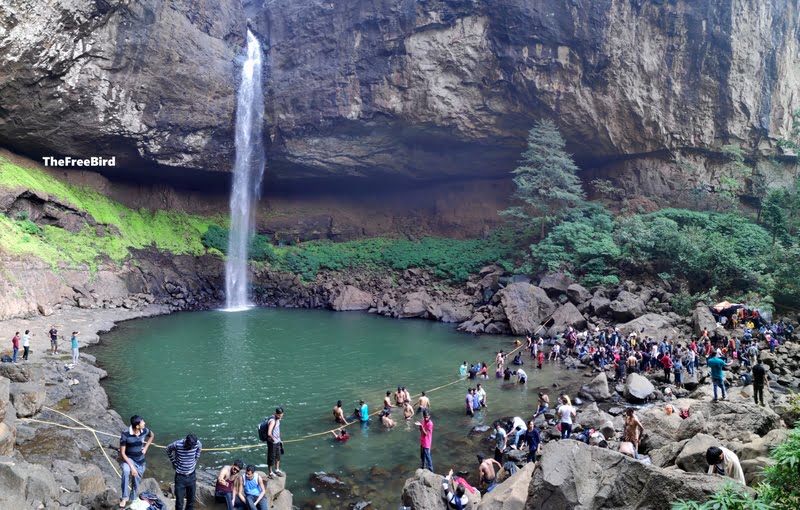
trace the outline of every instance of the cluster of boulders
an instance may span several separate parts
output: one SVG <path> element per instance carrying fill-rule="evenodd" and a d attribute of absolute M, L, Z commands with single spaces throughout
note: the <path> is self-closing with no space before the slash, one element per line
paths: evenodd
<path fill-rule="evenodd" d="M 516 450 L 508 451 L 508 458 L 523 468 L 482 498 L 475 498 L 472 508 L 509 510 L 563 508 L 668 508 L 677 499 L 704 501 L 725 482 L 724 478 L 707 474 L 706 450 L 711 446 L 726 447 L 739 457 L 748 487 L 762 480 L 764 468 L 771 463 L 770 451 L 787 437 L 788 430 L 800 417 L 790 398 L 797 386 L 795 374 L 800 364 L 800 344 L 788 341 L 773 352 L 761 349 L 759 358 L 768 367 L 771 381 L 766 394 L 766 408 L 753 402 L 752 386 L 745 384 L 739 376 L 741 369 L 736 361 L 725 374 L 728 387 L 727 399 L 714 403 L 708 368 L 697 369 L 690 385 L 682 389 L 663 382 L 660 371 L 643 374 L 628 374 L 624 382 L 612 382 L 606 372 L 586 367 L 587 382 L 579 391 L 577 416 L 573 428 L 573 437 L 588 429 L 601 432 L 608 441 L 608 448 L 592 446 L 576 440 L 561 440 L 553 409 L 535 419 L 545 443 L 540 460 L 535 466 L 525 463 L 525 454 Z M 419 470 L 405 485 L 403 503 L 413 509 L 439 508 L 433 502 L 442 500 L 441 476 Z M 645 430 L 640 440 L 638 460 L 616 451 L 622 439 L 624 410 L 632 405 Z M 700 326 L 699 330 L 717 327 L 715 323 Z"/>
<path fill-rule="evenodd" d="M 463 285 L 449 284 L 421 269 L 409 269 L 395 275 L 373 274 L 365 272 L 341 273 L 321 272 L 313 282 L 304 283 L 298 276 L 262 269 L 255 276 L 256 302 L 269 306 L 286 306 L 306 308 L 327 308 L 339 311 L 359 310 L 397 318 L 420 318 L 458 324 L 459 331 L 477 334 L 521 334 L 536 333 L 546 336 L 557 336 L 568 326 L 580 329 L 618 325 L 623 333 L 635 331 L 644 335 L 669 334 L 674 335 L 691 333 L 690 321 L 673 312 L 670 302 L 673 296 L 663 282 L 660 286 L 646 287 L 627 281 L 613 288 L 599 287 L 590 291 L 563 273 L 546 274 L 536 286 L 526 276 L 508 276 L 502 267 L 491 265 L 482 269 Z M 539 327 L 546 321 L 546 327 Z"/>

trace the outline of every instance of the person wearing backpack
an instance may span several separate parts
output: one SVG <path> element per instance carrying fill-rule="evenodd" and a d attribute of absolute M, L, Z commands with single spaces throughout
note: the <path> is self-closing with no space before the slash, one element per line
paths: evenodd
<path fill-rule="evenodd" d="M 448 474 L 443 480 L 442 486 L 448 509 L 462 510 L 466 508 L 469 503 L 469 499 L 466 493 L 464 485 L 453 483 L 453 471 L 451 468 Z M 454 489 L 454 485 L 458 486 Z"/>
<path fill-rule="evenodd" d="M 283 407 L 277 407 L 274 414 L 268 419 L 267 428 L 267 463 L 269 472 L 268 477 L 272 480 L 276 475 L 281 477 L 286 476 L 284 472 L 280 470 L 280 460 L 284 450 L 282 445 L 280 431 L 280 425 L 284 412 Z M 273 472 L 273 464 L 275 467 Z"/>

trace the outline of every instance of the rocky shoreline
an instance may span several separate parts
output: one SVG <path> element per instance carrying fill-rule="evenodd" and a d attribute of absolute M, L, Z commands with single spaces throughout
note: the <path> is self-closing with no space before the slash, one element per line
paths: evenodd
<path fill-rule="evenodd" d="M 0 363 L 0 501 L 12 508 L 114 508 L 118 500 L 118 478 L 113 468 L 118 450 L 118 438 L 42 424 L 30 419 L 76 426 L 53 410 L 64 412 L 92 429 L 115 431 L 124 429 L 124 421 L 110 406 L 99 381 L 107 375 L 84 353 L 80 364 L 68 371 L 69 356 L 42 354 L 50 350 L 46 332 L 54 323 L 66 338 L 73 329 L 81 332 L 81 346 L 90 345 L 121 321 L 184 310 L 211 308 L 219 302 L 222 266 L 214 257 L 171 257 L 147 251 L 134 263 L 100 268 L 92 277 L 79 271 L 53 273 L 28 263 L 18 277 L 30 282 L 28 295 L 6 302 L 6 315 L 16 303 L 18 312 L 31 318 L 8 318 L 2 322 L 4 331 L 33 331 L 31 361 L 25 364 Z M 301 282 L 297 276 L 255 269 L 254 280 L 256 302 L 265 306 L 358 310 L 398 318 L 423 318 L 459 324 L 458 329 L 471 333 L 524 334 L 551 318 L 543 332 L 552 335 L 570 325 L 579 329 L 617 325 L 624 336 L 631 331 L 655 337 L 686 338 L 705 327 L 717 327 L 701 305 L 691 318 L 677 316 L 670 307 L 671 289 L 626 282 L 615 288 L 586 289 L 561 274 L 546 275 L 536 286 L 527 278 L 507 276 L 499 266 L 488 266 L 459 287 L 439 280 L 422 270 L 411 269 L 395 275 L 361 272 L 320 274 L 314 282 Z M 746 388 L 732 388 L 730 402 L 711 406 L 705 368 L 687 384 L 693 391 L 675 389 L 673 407 L 690 409 L 689 420 L 666 415 L 662 404 L 639 412 L 647 431 L 642 444 L 653 465 L 644 467 L 613 452 L 596 453 L 572 441 L 551 441 L 540 464 L 546 468 L 551 458 L 570 468 L 556 481 L 547 469 L 523 469 L 481 503 L 480 508 L 544 508 L 542 500 L 604 507 L 582 481 L 593 477 L 591 469 L 606 473 L 607 483 L 622 490 L 637 481 L 665 478 L 681 498 L 703 499 L 720 481 L 682 473 L 700 469 L 699 453 L 712 441 L 720 441 L 742 457 L 748 482 L 754 480 L 767 461 L 767 449 L 783 438 L 786 425 L 794 418 L 785 394 L 800 383 L 800 346 L 789 342 L 773 355 L 766 350 L 762 356 L 773 372 L 772 407 L 781 414 L 754 406 Z M 620 437 L 623 400 L 661 402 L 665 386 L 654 379 L 644 394 L 628 385 L 611 385 L 605 374 L 585 369 L 592 378 L 583 397 L 597 401 L 579 409 L 577 432 L 583 427 L 602 429 L 611 437 Z M 415 509 L 438 508 L 441 488 L 430 473 L 419 472 L 406 485 L 402 501 Z M 292 495 L 278 481 L 270 482 L 271 508 L 292 509 Z M 204 474 L 200 502 L 211 502 L 210 474 Z M 544 437 L 555 438 L 557 431 L 543 422 Z M 157 481 L 150 479 L 146 487 L 160 493 Z M 575 359 L 566 363 L 581 368 Z"/>

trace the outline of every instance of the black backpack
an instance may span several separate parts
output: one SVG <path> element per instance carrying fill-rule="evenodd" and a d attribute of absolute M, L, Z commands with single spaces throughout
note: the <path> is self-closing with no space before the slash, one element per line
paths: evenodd
<path fill-rule="evenodd" d="M 260 441 L 268 441 L 269 437 L 268 430 L 268 425 L 271 417 L 265 419 L 258 425 L 258 436 Z"/>

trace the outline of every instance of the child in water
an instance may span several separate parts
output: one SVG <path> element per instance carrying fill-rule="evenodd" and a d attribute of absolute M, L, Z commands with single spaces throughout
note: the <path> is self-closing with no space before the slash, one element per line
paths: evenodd
<path fill-rule="evenodd" d="M 334 435 L 336 441 L 342 443 L 346 442 L 349 438 L 349 436 L 345 429 L 340 429 L 331 433 Z"/>

